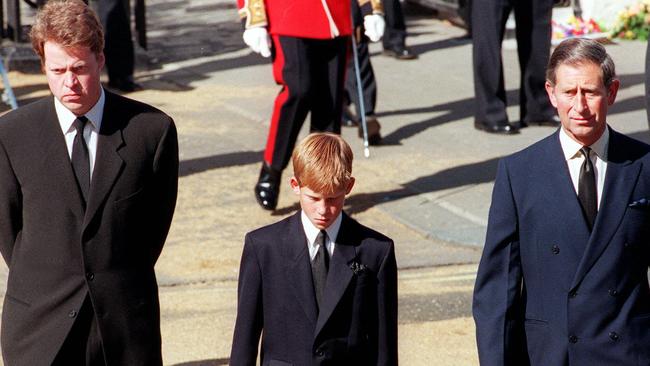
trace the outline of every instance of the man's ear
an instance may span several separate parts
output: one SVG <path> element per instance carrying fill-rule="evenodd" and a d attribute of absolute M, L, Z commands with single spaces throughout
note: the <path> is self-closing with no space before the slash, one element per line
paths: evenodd
<path fill-rule="evenodd" d="M 346 188 L 346 195 L 350 193 L 353 187 L 355 182 L 355 178 L 354 177 L 350 177 L 350 179 Z"/>
<path fill-rule="evenodd" d="M 553 107 L 557 108 L 557 101 L 554 94 L 554 86 L 547 80 L 545 83 L 545 88 L 550 101 L 553 106 Z"/>
<path fill-rule="evenodd" d="M 611 106 L 614 102 L 616 98 L 618 89 L 619 89 L 620 85 L 620 80 L 616 79 L 613 79 L 610 84 L 608 88 L 608 96 L 607 94 L 608 101 L 608 105 L 610 105 Z"/>
<path fill-rule="evenodd" d="M 292 176 L 289 181 L 291 188 L 296 195 L 300 195 L 301 191 L 300 190 L 300 185 L 296 177 L 294 176 Z"/>

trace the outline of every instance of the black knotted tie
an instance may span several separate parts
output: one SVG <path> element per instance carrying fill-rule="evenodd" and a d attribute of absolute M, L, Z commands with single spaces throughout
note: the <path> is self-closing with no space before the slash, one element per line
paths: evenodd
<path fill-rule="evenodd" d="M 592 229 L 595 221 L 598 209 L 597 198 L 597 192 L 594 167 L 590 158 L 590 153 L 591 149 L 588 147 L 582 147 L 581 152 L 585 158 L 580 170 L 578 189 L 578 196 L 586 219 L 590 230 Z"/>
<path fill-rule="evenodd" d="M 327 233 L 323 230 L 321 230 L 318 235 L 315 241 L 319 246 L 317 254 L 311 262 L 313 283 L 317 303 L 320 308 L 327 279 L 327 275 L 329 267 L 329 255 L 326 246 Z"/>
<path fill-rule="evenodd" d="M 90 184 L 90 162 L 88 148 L 83 135 L 84 128 L 88 120 L 85 116 L 80 116 L 72 123 L 77 132 L 73 142 L 71 162 L 76 179 L 85 204 L 87 201 Z"/>

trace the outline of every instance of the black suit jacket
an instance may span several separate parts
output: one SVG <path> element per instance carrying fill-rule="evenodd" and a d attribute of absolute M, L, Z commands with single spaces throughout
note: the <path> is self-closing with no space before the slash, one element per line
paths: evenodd
<path fill-rule="evenodd" d="M 650 365 L 650 292 L 647 275 L 650 264 L 650 146 L 610 130 L 607 167 L 601 202 L 593 230 L 589 231 L 573 186 L 557 133 L 500 162 L 490 210 L 486 243 L 478 271 L 474 295 L 474 317 L 476 322 L 479 357 L 482 366 L 529 365 L 537 366 L 590 365 Z"/>
<path fill-rule="evenodd" d="M 161 365 L 158 295 L 154 267 L 167 235 L 176 201 L 178 172 L 178 156 L 176 132 L 172 119 L 153 107 L 107 92 L 97 148 L 97 153 L 87 206 L 84 211 L 62 132 L 55 111 L 53 97 L 45 98 L 8 114 L 0 119 L 0 251 L 10 270 L 2 317 L 2 348 L 5 364 L 15 366 L 50 365 L 65 339 L 86 296 L 90 295 L 103 342 L 107 365 Z"/>
<path fill-rule="evenodd" d="M 299 212 L 289 218 L 247 234 L 241 262 L 238 293 L 238 311 L 234 334 L 230 364 L 236 366 L 256 365 L 259 337 L 262 332 L 261 364 L 270 366 L 305 365 L 397 365 L 397 287 L 396 264 L 392 240 L 360 224 L 344 214 L 334 252 L 331 258 L 322 308 L 318 312 L 312 281 L 310 260 L 306 239 Z"/>

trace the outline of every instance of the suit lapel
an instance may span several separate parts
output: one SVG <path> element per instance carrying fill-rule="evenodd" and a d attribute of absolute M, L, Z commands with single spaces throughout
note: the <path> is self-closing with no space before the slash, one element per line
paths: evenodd
<path fill-rule="evenodd" d="M 125 160 L 120 156 L 119 151 L 124 144 L 120 120 L 113 111 L 117 110 L 114 98 L 110 93 L 106 92 L 106 98 L 100 131 L 97 142 L 97 151 L 94 169 L 90 187 L 89 196 L 84 223 L 84 227 L 90 222 L 103 202 L 113 186 L 122 169 Z"/>
<path fill-rule="evenodd" d="M 620 143 L 621 136 L 610 128 L 610 139 L 609 143 L 607 169 L 601 202 L 597 217 L 586 249 L 572 283 L 572 289 L 578 286 L 584 277 L 604 251 L 619 226 L 628 204 L 632 192 L 636 185 L 642 165 L 639 161 L 631 161 L 625 150 L 625 146 Z"/>
<path fill-rule="evenodd" d="M 323 296 L 323 303 L 318 314 L 318 319 L 314 335 L 318 335 L 336 307 L 346 290 L 353 276 L 353 273 L 349 264 L 355 259 L 356 255 L 355 242 L 351 236 L 350 219 L 343 213 L 343 220 L 337 237 L 335 241 L 336 245 L 330 263 L 326 285 Z"/>
<path fill-rule="evenodd" d="M 580 203 L 573 185 L 568 167 L 559 139 L 559 129 L 552 137 L 547 146 L 544 155 L 549 159 L 539 159 L 539 177 L 530 181 L 540 183 L 534 188 L 540 190 L 542 197 L 547 200 L 544 204 L 549 206 L 545 217 L 550 214 L 552 219 L 558 221 L 558 229 L 565 228 L 570 228 L 562 233 L 572 245 L 568 248 L 571 253 L 572 270 L 574 271 L 584 254 L 586 244 L 590 236 L 588 225 L 584 217 Z"/>
<path fill-rule="evenodd" d="M 311 266 L 305 233 L 300 218 L 300 211 L 290 219 L 289 226 L 289 230 L 283 240 L 286 244 L 284 248 L 283 258 L 287 259 L 286 276 L 287 280 L 290 284 L 294 294 L 302 307 L 308 319 L 315 324 L 317 320 L 317 315 L 318 311 L 314 291 L 311 270 Z"/>
<path fill-rule="evenodd" d="M 70 210 L 79 218 L 83 218 L 83 201 L 73 172 L 69 154 L 67 148 L 65 138 L 60 126 L 54 105 L 54 98 L 52 97 L 46 105 L 44 115 L 45 119 L 42 123 L 39 140 L 41 141 L 41 146 L 45 146 L 41 167 L 43 167 L 42 177 L 51 183 L 51 189 L 58 190 L 59 194 L 66 199 L 62 200 L 69 204 Z"/>

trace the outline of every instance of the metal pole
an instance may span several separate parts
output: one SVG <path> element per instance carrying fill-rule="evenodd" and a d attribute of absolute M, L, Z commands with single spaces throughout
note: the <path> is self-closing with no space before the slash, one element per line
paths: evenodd
<path fill-rule="evenodd" d="M 353 31 L 351 36 L 353 53 L 354 65 L 358 96 L 360 117 L 363 134 L 364 154 L 366 158 L 370 158 L 367 123 L 365 112 L 365 108 L 361 81 L 359 61 L 358 57 L 356 35 L 356 27 L 354 27 L 354 19 L 352 19 Z"/>

